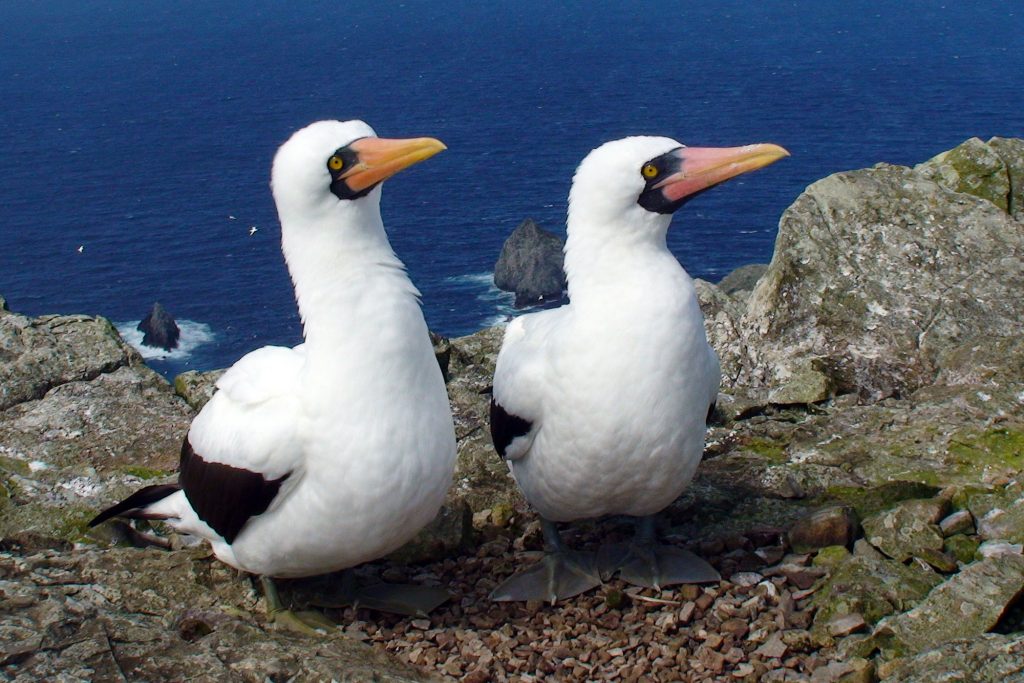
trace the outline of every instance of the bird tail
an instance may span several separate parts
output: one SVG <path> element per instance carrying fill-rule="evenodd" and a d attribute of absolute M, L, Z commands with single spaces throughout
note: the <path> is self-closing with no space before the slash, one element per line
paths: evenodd
<path fill-rule="evenodd" d="M 167 519 L 169 515 L 149 510 L 150 506 L 181 490 L 177 484 L 148 485 L 137 491 L 122 501 L 104 510 L 89 522 L 89 526 L 93 527 L 114 517 L 120 517 L 134 519 Z"/>

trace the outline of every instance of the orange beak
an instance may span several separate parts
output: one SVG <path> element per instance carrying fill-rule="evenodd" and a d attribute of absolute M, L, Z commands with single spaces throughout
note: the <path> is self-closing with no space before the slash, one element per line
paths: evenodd
<path fill-rule="evenodd" d="M 411 165 L 429 158 L 446 149 L 445 145 L 437 139 L 427 137 L 411 139 L 389 139 L 370 137 L 354 141 L 349 147 L 357 154 L 358 162 L 339 177 L 355 192 L 360 192 L 379 183 Z"/>
<path fill-rule="evenodd" d="M 670 202 L 675 202 L 741 174 L 761 168 L 789 155 L 785 148 L 772 144 L 753 144 L 740 147 L 726 148 L 712 148 L 684 147 L 675 152 L 680 159 L 680 170 L 655 185 Z"/>

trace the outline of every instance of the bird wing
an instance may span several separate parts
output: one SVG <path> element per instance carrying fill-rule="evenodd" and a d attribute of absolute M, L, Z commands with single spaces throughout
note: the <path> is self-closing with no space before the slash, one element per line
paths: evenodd
<path fill-rule="evenodd" d="M 548 363 L 546 341 L 557 329 L 565 309 L 559 308 L 521 316 L 508 325 L 496 364 L 490 413 L 490 423 L 492 440 L 499 455 L 504 459 L 515 460 L 524 456 L 529 450 L 542 424 L 543 412 L 543 390 Z"/>
<path fill-rule="evenodd" d="M 305 357 L 304 348 L 265 347 L 245 355 L 217 381 L 218 391 L 193 421 L 182 448 L 179 483 L 199 518 L 231 543 L 251 517 L 261 514 L 291 490 L 301 476 L 303 452 L 299 433 L 302 407 L 298 397 L 299 378 Z"/>

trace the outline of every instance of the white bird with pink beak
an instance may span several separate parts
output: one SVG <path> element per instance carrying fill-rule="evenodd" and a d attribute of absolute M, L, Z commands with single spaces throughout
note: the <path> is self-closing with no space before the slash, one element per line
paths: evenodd
<path fill-rule="evenodd" d="M 496 450 L 509 464 L 513 477 L 542 520 L 547 552 L 544 560 L 500 584 L 491 595 L 496 600 L 563 599 L 590 589 L 617 571 L 629 583 L 653 587 L 718 580 L 717 571 L 692 553 L 656 542 L 653 516 L 674 501 L 691 482 L 702 456 L 707 418 L 716 400 L 720 379 L 719 361 L 707 341 L 693 282 L 665 244 L 672 214 L 697 194 L 732 177 L 767 165 L 789 154 L 778 145 L 762 144 L 720 149 L 687 147 L 669 138 L 643 136 L 609 142 L 592 151 L 578 167 L 569 196 L 565 265 L 570 303 L 559 308 L 521 316 L 509 324 L 497 362 L 491 408 L 491 431 Z M 630 544 L 603 547 L 599 556 L 569 549 L 562 543 L 555 523 L 617 514 L 639 517 L 637 535 Z"/>

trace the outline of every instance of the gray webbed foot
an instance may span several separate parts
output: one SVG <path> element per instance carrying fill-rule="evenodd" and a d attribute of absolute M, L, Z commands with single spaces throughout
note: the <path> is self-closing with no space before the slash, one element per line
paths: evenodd
<path fill-rule="evenodd" d="M 514 575 L 495 588 L 489 596 L 493 601 L 515 601 L 544 600 L 554 604 L 559 600 L 575 596 L 600 585 L 601 581 L 594 554 L 571 550 L 562 543 L 560 535 L 554 523 L 541 517 L 541 523 L 545 541 L 546 553 L 543 559 L 534 565 Z"/>
<path fill-rule="evenodd" d="M 495 588 L 490 594 L 490 598 L 495 601 L 515 601 L 544 600 L 554 604 L 559 600 L 566 599 L 587 591 L 601 584 L 601 580 L 597 570 L 593 554 L 562 549 L 558 551 L 550 551 L 545 554 L 544 558 L 532 566 L 515 574 Z"/>
<path fill-rule="evenodd" d="M 621 579 L 631 584 L 660 590 L 664 586 L 679 584 L 718 582 L 721 576 L 710 564 L 693 553 L 673 546 L 658 543 L 655 539 L 653 516 L 639 519 L 637 533 L 632 542 L 606 545 L 600 548 L 598 558 L 601 577 L 606 580 L 618 571 Z"/>
<path fill-rule="evenodd" d="M 341 590 L 336 600 L 329 602 L 316 602 L 317 606 L 331 608 L 353 607 L 406 616 L 423 617 L 452 597 L 445 589 L 439 587 L 386 583 L 382 582 L 366 585 L 358 585 L 352 572 L 347 570 L 343 576 Z"/>

